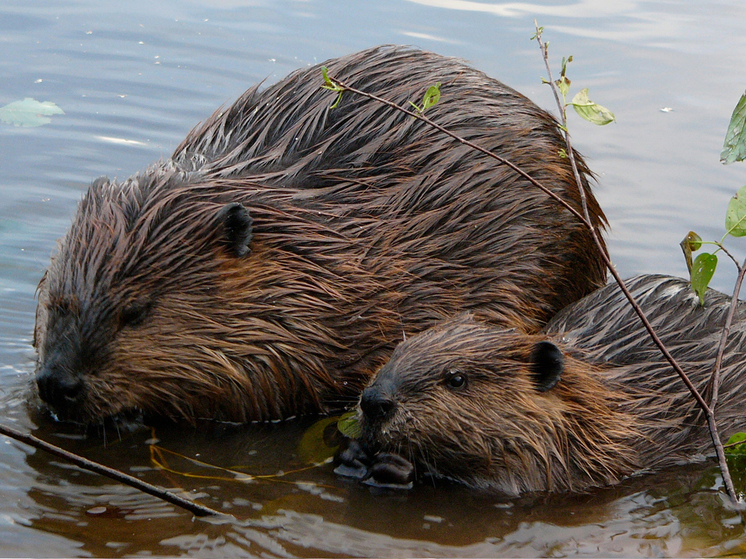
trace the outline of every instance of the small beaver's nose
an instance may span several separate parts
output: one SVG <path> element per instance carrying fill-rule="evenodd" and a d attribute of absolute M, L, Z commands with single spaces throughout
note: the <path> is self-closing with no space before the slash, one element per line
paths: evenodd
<path fill-rule="evenodd" d="M 379 421 L 385 418 L 395 408 L 395 401 L 383 393 L 374 386 L 370 386 L 362 392 L 360 406 L 366 418 L 372 421 Z"/>
<path fill-rule="evenodd" d="M 83 383 L 80 376 L 64 367 L 54 364 L 47 364 L 37 373 L 36 381 L 41 399 L 54 408 L 59 411 L 65 411 L 75 404 L 82 392 L 83 387 Z"/>

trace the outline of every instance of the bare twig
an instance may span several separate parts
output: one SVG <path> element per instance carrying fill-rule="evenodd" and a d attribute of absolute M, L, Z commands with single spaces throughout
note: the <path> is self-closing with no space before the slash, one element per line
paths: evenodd
<path fill-rule="evenodd" d="M 714 411 L 717 405 L 719 393 L 720 377 L 722 362 L 735 311 L 738 305 L 738 299 L 743 281 L 746 274 L 746 261 L 741 265 L 736 264 L 739 271 L 735 285 L 728 314 L 722 332 L 712 376 L 710 382 L 712 393 L 710 408 Z"/>
<path fill-rule="evenodd" d="M 29 434 L 23 433 L 7 426 L 0 425 L 0 434 L 11 438 L 64 459 L 82 468 L 105 476 L 132 487 L 177 506 L 192 512 L 195 516 L 210 516 L 225 515 L 223 513 L 179 496 L 167 490 L 153 485 L 119 471 L 89 460 L 58 447 Z"/>
<path fill-rule="evenodd" d="M 547 46 L 541 39 L 541 30 L 535 20 L 536 33 L 535 37 L 540 47 L 548 74 L 548 81 L 558 105 L 562 120 L 562 126 L 567 146 L 567 153 L 570 160 L 581 195 L 581 201 L 586 223 L 590 228 L 592 236 L 602 255 L 610 272 L 640 319 L 651 338 L 666 359 L 680 377 L 690 391 L 705 414 L 726 489 L 734 505 L 738 506 L 739 504 L 727 464 L 723 447 L 717 427 L 714 411 L 718 392 L 720 363 L 722 359 L 722 352 L 718 352 L 718 361 L 713 372 L 713 403 L 709 406 L 702 396 L 660 339 L 637 302 L 629 291 L 626 285 L 614 267 L 588 217 L 588 209 L 585 194 L 574 157 L 567 125 L 565 108 L 560 100 L 556 85 L 552 78 Z M 721 350 L 724 351 L 730 325 L 737 301 L 737 296 L 743 276 L 742 269 L 721 340 Z"/>

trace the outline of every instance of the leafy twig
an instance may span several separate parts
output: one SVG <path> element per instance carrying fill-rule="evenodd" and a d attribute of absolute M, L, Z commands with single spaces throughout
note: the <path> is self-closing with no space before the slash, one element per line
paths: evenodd
<path fill-rule="evenodd" d="M 512 162 L 472 142 L 461 137 L 431 120 L 420 112 L 413 111 L 373 94 L 357 89 L 334 77 L 328 75 L 326 68 L 322 68 L 322 73 L 326 83 L 322 87 L 339 93 L 340 97 L 343 91 L 348 91 L 383 104 L 420 120 L 464 145 L 476 150 L 504 164 L 547 194 L 563 206 L 588 227 L 593 228 L 592 222 L 587 221 L 585 217 L 562 198 L 540 182 L 532 177 Z M 338 98 L 334 106 L 339 102 Z"/>
<path fill-rule="evenodd" d="M 706 415 L 708 424 L 726 489 L 734 504 L 738 505 L 737 495 L 728 468 L 722 443 L 720 439 L 715 419 L 714 408 L 707 403 L 660 339 L 637 302 L 629 291 L 624 282 L 612 264 L 606 251 L 600 250 L 610 272 L 640 319 L 654 342 L 665 358 L 677 373 L 690 391 Z M 568 131 L 564 107 L 560 101 L 556 83 L 552 81 L 547 47 L 541 38 L 541 29 L 535 21 L 536 29 L 535 38 L 539 44 L 549 76 L 548 83 L 551 87 L 563 118 L 562 124 L 567 146 L 567 154 L 570 160 L 581 195 L 582 206 L 594 240 L 599 248 L 604 249 L 595 230 L 587 219 L 588 213 L 587 202 L 575 161 Z M 714 383 L 713 388 L 714 399 L 716 403 L 717 387 Z M 736 298 L 732 301 L 731 312 L 735 309 Z M 721 344 L 724 348 L 727 331 L 724 335 Z M 731 322 L 727 321 L 728 330 Z M 730 312 L 728 318 L 733 318 Z"/>

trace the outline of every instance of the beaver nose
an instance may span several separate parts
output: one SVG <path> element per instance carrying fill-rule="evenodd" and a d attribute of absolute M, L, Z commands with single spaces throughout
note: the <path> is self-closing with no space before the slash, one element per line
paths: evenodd
<path fill-rule="evenodd" d="M 362 393 L 360 402 L 360 406 L 366 418 L 372 421 L 378 421 L 382 420 L 391 413 L 395 406 L 394 400 L 373 386 L 368 386 Z"/>
<path fill-rule="evenodd" d="M 37 373 L 36 382 L 41 399 L 48 404 L 57 410 L 64 411 L 69 408 L 77 402 L 82 392 L 83 387 L 83 383 L 79 375 L 63 366 L 54 363 L 45 366 Z"/>

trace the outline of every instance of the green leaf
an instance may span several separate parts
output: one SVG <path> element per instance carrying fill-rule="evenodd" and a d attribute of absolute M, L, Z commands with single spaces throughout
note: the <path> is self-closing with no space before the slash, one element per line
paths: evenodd
<path fill-rule="evenodd" d="M 422 99 L 422 111 L 420 112 L 425 112 L 429 107 L 433 106 L 439 102 L 440 98 L 440 92 L 439 88 L 442 84 L 440 82 L 436 82 L 436 84 L 429 87 Z"/>
<path fill-rule="evenodd" d="M 555 82 L 559 89 L 564 99 L 566 97 L 570 87 L 571 81 L 567 77 L 563 75 L 562 77 Z"/>
<path fill-rule="evenodd" d="M 10 124 L 23 127 L 37 127 L 51 122 L 50 116 L 64 113 L 57 105 L 49 101 L 43 102 L 39 102 L 32 98 L 26 98 L 21 101 L 16 101 L 0 108 L 0 121 L 6 124 Z"/>
<path fill-rule="evenodd" d="M 708 286 L 714 274 L 718 260 L 716 254 L 702 253 L 693 261 L 691 272 L 691 279 L 692 287 L 697 294 L 701 305 L 704 305 L 704 297 Z"/>
<path fill-rule="evenodd" d="M 594 124 L 601 125 L 605 125 L 615 121 L 615 116 L 608 109 L 589 100 L 588 95 L 588 89 L 584 88 L 573 97 L 571 104 L 579 115 L 586 120 Z"/>
<path fill-rule="evenodd" d="M 746 455 L 746 444 L 735 444 L 738 443 L 746 443 L 746 433 L 742 432 L 739 432 L 732 435 L 725 444 L 724 447 L 732 444 L 736 445 L 724 449 L 726 455 L 735 456 L 742 456 Z"/>
<path fill-rule="evenodd" d="M 337 425 L 340 432 L 347 437 L 352 439 L 359 438 L 362 434 L 362 430 L 357 419 L 357 415 L 355 411 L 351 411 L 342 415 L 339 419 Z"/>
<path fill-rule="evenodd" d="M 741 97 L 734 110 L 727 130 L 722 151 L 720 157 L 720 161 L 725 164 L 728 164 L 746 159 L 746 92 Z"/>
<path fill-rule="evenodd" d="M 680 245 L 684 254 L 688 270 L 691 276 L 692 266 L 692 253 L 700 249 L 702 245 L 702 240 L 700 236 L 691 230 L 681 242 Z"/>
<path fill-rule="evenodd" d="M 730 200 L 727 209 L 725 223 L 726 233 L 736 237 L 746 236 L 746 186 L 740 188 L 734 196 Z"/>
<path fill-rule="evenodd" d="M 331 107 L 332 109 L 337 107 L 341 101 L 342 95 L 345 89 L 339 85 L 333 82 L 328 76 L 328 71 L 327 67 L 323 66 L 321 68 L 322 76 L 324 80 L 324 85 L 320 86 L 323 88 L 331 91 L 338 92 L 338 96 L 335 102 Z"/>

